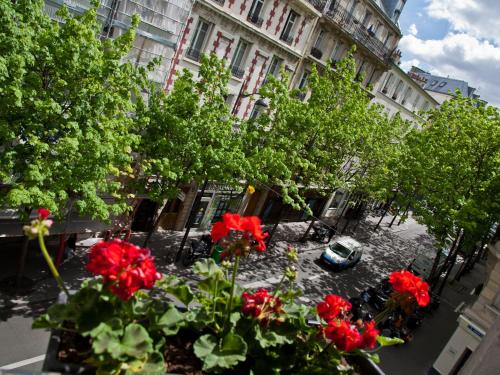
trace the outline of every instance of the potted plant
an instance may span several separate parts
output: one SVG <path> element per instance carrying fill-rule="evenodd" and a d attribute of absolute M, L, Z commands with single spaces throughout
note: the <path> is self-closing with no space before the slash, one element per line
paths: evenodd
<path fill-rule="evenodd" d="M 212 239 L 223 248 L 223 260 L 220 266 L 212 259 L 204 259 L 192 266 L 198 281 L 193 282 L 171 275 L 161 275 L 156 271 L 152 257 L 147 250 L 123 241 L 100 242 L 90 249 L 88 270 L 97 276 L 84 282 L 79 290 L 69 294 L 48 257 L 47 261 L 66 297 L 66 302 L 53 305 L 34 324 L 34 328 L 49 328 L 55 330 L 60 346 L 56 351 L 60 360 L 68 360 L 73 366 L 62 366 L 66 372 L 163 374 L 167 371 L 178 373 L 278 374 L 367 373 L 355 359 L 367 359 L 378 361 L 377 351 L 383 346 L 401 343 L 400 339 L 392 339 L 380 336 L 374 321 L 351 321 L 351 304 L 340 296 L 328 295 L 315 307 L 308 307 L 295 301 L 300 292 L 293 284 L 297 273 L 293 264 L 298 260 L 295 248 L 288 248 L 287 263 L 280 281 L 274 290 L 259 289 L 255 291 L 245 290 L 235 282 L 240 259 L 255 251 L 265 251 L 265 237 L 258 218 L 226 213 L 222 221 L 215 224 L 211 232 Z M 51 224 L 41 216 L 24 230 L 32 237 L 37 236 L 44 252 L 43 238 Z M 367 361 L 371 373 L 377 373 L 376 367 Z M 45 366 L 46 371 L 62 369 Z"/>

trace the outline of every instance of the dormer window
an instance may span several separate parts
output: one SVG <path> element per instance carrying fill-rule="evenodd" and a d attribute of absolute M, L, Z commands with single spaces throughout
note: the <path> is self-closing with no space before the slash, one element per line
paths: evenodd
<path fill-rule="evenodd" d="M 445 86 L 446 84 L 446 82 L 442 82 L 437 86 L 441 88 Z"/>

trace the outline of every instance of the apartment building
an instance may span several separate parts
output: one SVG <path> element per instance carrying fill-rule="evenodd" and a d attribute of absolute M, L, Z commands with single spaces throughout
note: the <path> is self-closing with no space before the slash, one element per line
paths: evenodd
<path fill-rule="evenodd" d="M 204 53 L 215 53 L 219 57 L 226 60 L 232 74 L 229 84 L 229 94 L 227 102 L 237 116 L 245 118 L 256 114 L 256 98 L 248 95 L 256 93 L 269 75 L 278 76 L 281 66 L 292 75 L 296 72 L 321 13 L 307 1 L 301 0 L 284 1 L 279 0 L 197 0 L 194 6 L 177 52 L 178 56 L 174 61 L 166 86 L 167 90 L 170 88 L 177 72 L 184 68 L 194 71 L 198 71 L 200 55 Z"/>
<path fill-rule="evenodd" d="M 387 72 L 383 73 L 381 78 L 374 88 L 374 93 L 375 97 L 371 100 L 375 103 L 381 104 L 385 109 L 389 116 L 394 116 L 397 112 L 404 119 L 410 121 L 418 120 L 418 112 L 427 110 L 437 107 L 440 103 L 416 81 L 409 75 L 404 72 L 397 64 L 391 63 L 390 68 Z"/>
<path fill-rule="evenodd" d="M 114 38 L 120 35 L 131 26 L 131 17 L 135 14 L 140 15 L 141 20 L 136 32 L 136 38 L 132 49 L 125 59 L 137 66 L 145 66 L 155 58 L 159 58 L 161 61 L 154 71 L 149 74 L 149 79 L 161 85 L 166 82 L 172 61 L 182 30 L 184 30 L 186 21 L 191 11 L 194 0 L 101 0 L 100 6 L 98 10 L 98 19 L 102 23 L 101 38 Z M 63 4 L 74 14 L 81 14 L 90 7 L 91 0 L 45 0 L 46 12 L 54 19 L 57 19 L 56 12 Z"/>

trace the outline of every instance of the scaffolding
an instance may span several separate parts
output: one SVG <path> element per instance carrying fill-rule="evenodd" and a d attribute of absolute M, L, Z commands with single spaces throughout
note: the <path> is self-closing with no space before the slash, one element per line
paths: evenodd
<path fill-rule="evenodd" d="M 101 4 L 98 10 L 98 18 L 102 25 L 101 38 L 116 38 L 130 27 L 132 15 L 138 14 L 141 20 L 136 32 L 136 37 L 133 47 L 124 60 L 132 62 L 136 66 L 146 66 L 155 58 L 161 58 L 161 63 L 148 75 L 151 81 L 164 85 L 168 75 L 174 53 L 192 8 L 194 0 L 101 0 Z M 63 4 L 72 12 L 76 14 L 82 13 L 90 7 L 91 0 L 45 0 L 46 10 L 50 17 L 57 19 L 56 12 Z"/>

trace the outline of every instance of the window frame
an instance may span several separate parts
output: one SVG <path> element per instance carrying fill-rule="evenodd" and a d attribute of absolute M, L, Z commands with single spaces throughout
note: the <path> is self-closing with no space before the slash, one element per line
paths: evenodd
<path fill-rule="evenodd" d="M 212 29 L 213 24 L 201 17 L 199 17 L 198 22 L 191 40 L 190 46 L 186 49 L 186 57 L 190 59 L 195 61 L 199 61 L 200 57 L 203 52 L 210 37 L 210 33 Z M 207 28 L 204 35 L 201 43 L 199 49 L 194 48 L 198 43 L 200 35 L 202 31 L 202 24 L 206 24 Z M 196 51 L 198 51 L 198 55 L 196 55 Z"/>
<path fill-rule="evenodd" d="M 292 9 L 291 8 L 288 15 L 281 34 L 280 36 L 280 40 L 285 41 L 283 42 L 291 44 L 290 40 L 294 41 L 293 40 L 293 34 L 296 24 L 301 15 Z M 292 14 L 294 17 L 292 21 L 291 20 Z M 291 22 L 291 26 L 289 26 L 290 24 Z"/>

